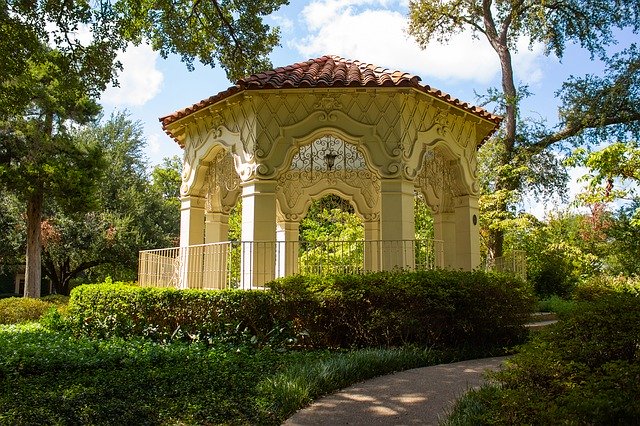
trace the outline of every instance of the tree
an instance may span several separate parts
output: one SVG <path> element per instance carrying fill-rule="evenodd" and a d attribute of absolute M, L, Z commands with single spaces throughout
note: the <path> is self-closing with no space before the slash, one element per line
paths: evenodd
<path fill-rule="evenodd" d="M 158 181 L 151 182 L 145 158 L 142 153 L 145 143 L 140 123 L 131 122 L 124 113 L 113 114 L 104 124 L 95 125 L 74 133 L 73 138 L 90 141 L 99 146 L 105 159 L 104 176 L 90 196 L 95 200 L 91 209 L 84 211 L 71 211 L 61 208 L 57 202 L 51 202 L 46 206 L 43 224 L 43 271 L 51 280 L 58 294 L 69 294 L 72 279 L 82 277 L 86 279 L 99 280 L 111 275 L 114 279 L 134 280 L 137 273 L 138 252 L 142 250 L 172 245 L 177 238 L 179 230 L 179 206 L 171 195 L 180 189 L 174 175 L 180 176 L 179 168 L 175 170 L 175 161 L 165 160 L 166 167 L 157 166 L 151 174 L 155 176 L 173 176 L 173 189 L 169 180 L 157 188 Z M 162 193 L 161 188 L 169 194 Z"/>
<path fill-rule="evenodd" d="M 276 0 L 220 2 L 216 0 L 209 0 L 179 3 L 163 0 L 154 2 L 130 0 L 88 2 L 36 1 L 28 2 L 4 0 L 0 12 L 0 53 L 6 62 L 0 73 L 0 184 L 12 193 L 19 194 L 26 205 L 27 243 L 25 297 L 39 296 L 41 248 L 41 222 L 43 205 L 47 197 L 57 198 L 61 206 L 92 187 L 100 171 L 98 154 L 89 146 L 75 146 L 69 135 L 69 125 L 85 125 L 94 120 L 100 109 L 96 100 L 110 82 L 115 82 L 116 72 L 121 66 L 115 60 L 117 53 L 129 42 L 139 43 L 148 41 L 166 57 L 170 53 L 178 53 L 190 68 L 196 56 L 203 63 L 213 66 L 218 61 L 232 79 L 267 64 L 266 54 L 278 43 L 278 32 L 263 24 L 261 18 L 287 1 Z M 89 33 L 88 42 L 78 35 L 83 32 Z"/>
<path fill-rule="evenodd" d="M 438 0 L 415 0 L 410 2 L 410 32 L 423 48 L 432 40 L 447 41 L 453 34 L 466 30 L 472 30 L 474 35 L 484 37 L 498 55 L 501 67 L 501 90 L 490 93 L 489 100 L 499 100 L 499 112 L 504 115 L 504 126 L 493 141 L 500 148 L 495 150 L 497 167 L 492 178 L 491 190 L 498 194 L 491 206 L 500 216 L 508 212 L 516 192 L 532 184 L 540 188 L 544 187 L 544 179 L 534 173 L 523 174 L 522 170 L 541 158 L 543 163 L 550 160 L 548 152 L 553 145 L 569 138 L 588 135 L 587 129 L 601 129 L 613 126 L 636 131 L 640 115 L 637 103 L 628 105 L 626 109 L 608 108 L 625 102 L 619 98 L 626 88 L 637 94 L 637 82 L 629 79 L 637 68 L 637 51 L 633 47 L 620 56 L 609 61 L 611 68 L 619 72 L 609 78 L 599 79 L 589 78 L 569 80 L 562 90 L 561 122 L 556 128 L 548 129 L 542 123 L 528 122 L 519 115 L 518 103 L 527 93 L 526 88 L 517 89 L 513 68 L 512 55 L 520 38 L 528 37 L 531 43 L 543 43 L 547 51 L 561 58 L 567 43 L 576 43 L 595 55 L 605 58 L 605 47 L 615 42 L 614 29 L 627 27 L 636 33 L 640 28 L 640 7 L 637 2 L 607 0 L 595 2 L 582 0 L 559 0 L 550 2 L 538 0 L 510 0 L 506 1 L 476 0 L 446 2 Z M 504 240 L 504 228 L 497 227 L 491 230 L 490 251 L 496 257 L 502 255 Z M 589 99 L 588 105 L 593 107 L 590 114 L 582 114 L 582 104 Z M 596 98 L 596 86 L 605 98 Z M 576 87 L 585 87 L 585 92 L 574 92 Z"/>
<path fill-rule="evenodd" d="M 279 33 L 277 28 L 271 28 L 263 22 L 263 17 L 269 15 L 283 5 L 288 4 L 288 0 L 240 0 L 230 1 L 208 0 L 195 0 L 187 2 L 177 2 L 169 0 L 146 1 L 132 0 L 120 0 L 115 3 L 114 8 L 123 18 L 122 30 L 127 39 L 139 41 L 146 39 L 165 58 L 170 54 L 178 54 L 191 70 L 196 58 L 205 65 L 213 66 L 217 63 L 225 70 L 230 80 L 235 80 L 253 72 L 271 68 L 268 55 L 279 42 Z"/>

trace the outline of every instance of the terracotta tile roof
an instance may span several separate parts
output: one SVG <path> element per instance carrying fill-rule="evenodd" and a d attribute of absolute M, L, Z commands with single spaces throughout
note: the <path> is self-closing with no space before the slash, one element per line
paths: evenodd
<path fill-rule="evenodd" d="M 245 90 L 344 87 L 405 87 L 414 88 L 486 120 L 499 124 L 503 117 L 493 115 L 484 109 L 459 100 L 439 90 L 420 84 L 421 78 L 411 74 L 398 71 L 391 71 L 387 69 L 355 60 L 350 60 L 337 56 L 324 56 L 319 58 L 310 60 L 252 75 L 238 80 L 236 84 L 217 94 L 190 106 L 159 119 L 166 133 L 173 136 L 166 128 L 172 123 L 191 114 Z"/>

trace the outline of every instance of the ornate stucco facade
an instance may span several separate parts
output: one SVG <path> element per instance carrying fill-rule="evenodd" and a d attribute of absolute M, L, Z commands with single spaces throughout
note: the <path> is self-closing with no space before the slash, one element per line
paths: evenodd
<path fill-rule="evenodd" d="M 297 241 L 299 223 L 313 200 L 331 192 L 351 201 L 364 224 L 366 241 L 414 240 L 413 204 L 415 191 L 422 194 L 434 216 L 436 238 L 444 242 L 444 266 L 469 270 L 479 266 L 477 148 L 498 126 L 500 118 L 420 84 L 417 77 L 335 57 L 325 57 L 247 78 L 228 90 L 191 107 L 161 119 L 166 132 L 184 148 L 181 229 L 181 247 L 227 240 L 229 210 L 242 198 L 242 241 Z M 253 272 L 261 270 L 261 278 L 275 275 L 273 253 L 262 253 L 243 264 L 244 274 L 254 281 Z M 391 269 L 395 267 L 410 267 L 410 259 L 373 253 L 367 261 L 370 269 Z M 293 260 L 283 267 L 285 272 L 294 270 Z"/>

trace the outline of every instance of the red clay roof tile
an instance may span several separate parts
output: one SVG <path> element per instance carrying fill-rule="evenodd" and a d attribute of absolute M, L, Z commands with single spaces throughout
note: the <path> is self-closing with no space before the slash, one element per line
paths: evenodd
<path fill-rule="evenodd" d="M 238 80 L 236 84 L 217 94 L 201 101 L 191 106 L 175 112 L 159 119 L 166 133 L 173 137 L 167 126 L 176 121 L 244 90 L 309 88 L 320 87 L 411 87 L 438 98 L 448 103 L 486 120 L 499 124 L 503 118 L 492 114 L 482 108 L 468 104 L 441 91 L 420 83 L 420 77 L 399 71 L 393 71 L 373 65 L 336 56 L 325 56 L 255 74 Z"/>

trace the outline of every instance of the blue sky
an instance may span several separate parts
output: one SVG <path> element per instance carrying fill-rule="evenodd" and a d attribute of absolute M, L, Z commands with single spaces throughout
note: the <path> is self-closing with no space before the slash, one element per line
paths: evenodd
<path fill-rule="evenodd" d="M 474 92 L 483 93 L 490 87 L 499 85 L 499 63 L 495 53 L 484 39 L 475 39 L 468 33 L 462 33 L 454 37 L 448 45 L 432 44 L 422 51 L 406 32 L 408 0 L 324 0 L 300 1 L 292 0 L 290 5 L 283 7 L 267 19 L 267 23 L 281 27 L 281 47 L 275 49 L 270 56 L 274 67 L 286 65 L 329 54 L 337 55 L 419 75 L 424 83 L 444 91 L 464 101 L 478 103 Z M 120 58 L 125 70 L 119 75 L 120 87 L 108 89 L 101 98 L 106 114 L 114 110 L 128 110 L 132 119 L 142 121 L 148 144 L 147 151 L 150 162 L 157 165 L 164 157 L 181 154 L 179 147 L 163 133 L 158 118 L 215 94 L 232 85 L 221 69 L 198 66 L 192 73 L 175 57 L 164 60 L 147 46 L 129 48 Z M 561 61 L 552 56 L 545 56 L 541 45 L 529 46 L 528 39 L 518 41 L 518 53 L 514 55 L 516 82 L 528 85 L 534 95 L 525 105 L 525 112 L 534 112 L 555 123 L 557 102 L 554 94 L 568 76 L 602 72 L 602 64 L 590 60 L 589 54 L 576 47 L 569 47 Z M 613 51 L 626 47 L 632 40 L 632 35 L 621 33 L 619 44 Z M 573 171 L 574 179 L 581 171 Z M 574 182 L 573 193 L 578 188 Z"/>

